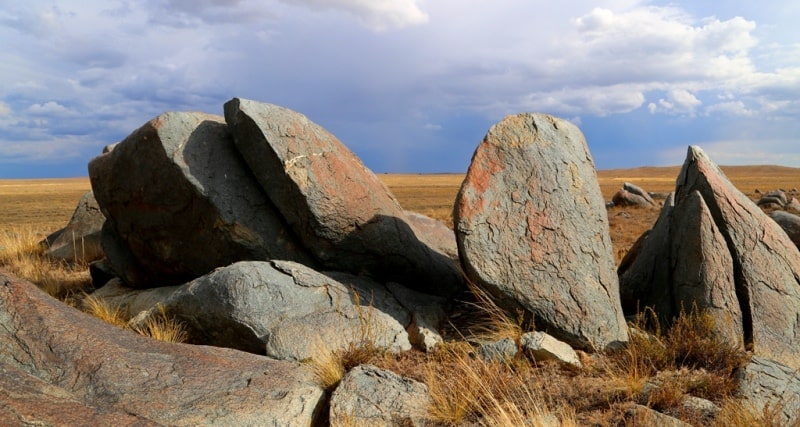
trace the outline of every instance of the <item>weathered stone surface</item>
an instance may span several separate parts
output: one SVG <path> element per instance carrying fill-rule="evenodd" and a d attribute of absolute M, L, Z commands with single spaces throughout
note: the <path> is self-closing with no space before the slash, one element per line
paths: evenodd
<path fill-rule="evenodd" d="M 103 245 L 110 263 L 117 274 L 129 285 L 140 287 L 166 286 L 185 282 L 219 267 L 241 260 L 290 259 L 313 265 L 313 261 L 300 246 L 250 173 L 236 149 L 222 117 L 198 113 L 165 113 L 152 120 L 131 134 L 111 151 L 92 160 L 89 165 L 89 172 L 96 199 L 108 220 L 103 233 Z"/>
<path fill-rule="evenodd" d="M 478 346 L 477 351 L 480 356 L 487 361 L 503 363 L 510 361 L 517 356 L 518 352 L 517 345 L 513 339 L 509 338 L 504 338 L 498 341 L 482 343 Z"/>
<path fill-rule="evenodd" d="M 425 416 L 431 401 L 427 388 L 424 384 L 371 365 L 360 365 L 348 372 L 332 395 L 330 406 L 330 423 L 331 427 L 342 426 L 421 426 L 426 425 Z"/>
<path fill-rule="evenodd" d="M 765 208 L 770 208 L 779 209 L 784 206 L 783 200 L 777 197 L 773 196 L 765 196 L 760 198 L 756 205 Z"/>
<path fill-rule="evenodd" d="M 115 327 L 78 311 L 44 294 L 33 285 L 0 273 L 0 369 L 3 373 L 0 385 L 5 390 L 0 395 L 0 419 L 11 419 L 10 425 L 21 424 L 18 419 L 34 424 L 55 419 L 57 425 L 69 425 L 72 419 L 76 425 L 167 425 L 183 426 L 206 425 L 265 425 L 310 426 L 317 420 L 324 393 L 306 367 L 290 362 L 276 360 L 228 349 L 158 342 Z M 53 407 L 30 411 L 31 402 L 53 398 Z"/>
<path fill-rule="evenodd" d="M 608 220 L 592 160 L 582 133 L 572 123 L 547 115 L 530 113 L 510 116 L 492 127 L 475 152 L 468 172 L 457 197 L 454 212 L 457 241 L 464 270 L 470 280 L 490 293 L 503 306 L 512 310 L 521 309 L 532 315 L 538 328 L 578 348 L 590 350 L 612 347 L 627 341 L 627 328 L 620 307 L 618 285 L 609 233 Z"/>
<path fill-rule="evenodd" d="M 454 231 L 441 221 L 437 220 L 416 212 L 406 210 L 404 212 L 409 222 L 416 231 L 425 237 L 425 242 L 454 260 L 458 260 L 458 250 Z"/>
<path fill-rule="evenodd" d="M 159 303 L 166 313 L 183 321 L 190 330 L 189 342 L 233 348 L 285 360 L 304 360 L 323 350 L 343 350 L 352 344 L 357 346 L 365 343 L 394 352 L 409 350 L 411 346 L 405 329 L 412 317 L 387 292 L 371 281 L 367 288 L 362 281 L 355 278 L 346 285 L 330 277 L 312 270 L 301 264 L 285 261 L 243 261 L 217 270 L 175 289 Z M 152 305 L 149 311 L 154 312 L 161 309 Z M 141 292 L 136 299 L 145 298 Z"/>
<path fill-rule="evenodd" d="M 796 246 L 800 247 L 800 216 L 788 212 L 780 211 L 772 211 L 769 215 L 784 231 Z"/>
<path fill-rule="evenodd" d="M 12 366 L 4 362 L 0 362 L 0 425 L 7 426 L 73 426 L 77 427 L 98 425 L 119 426 L 158 426 L 162 425 L 142 417 L 126 413 L 122 409 L 96 408 L 81 401 L 66 389 L 52 385 L 30 374 L 17 366 Z"/>
<path fill-rule="evenodd" d="M 521 338 L 521 346 L 523 351 L 536 361 L 555 360 L 579 368 L 582 366 L 579 358 L 576 352 L 567 344 L 552 337 L 545 333 L 536 331 L 524 334 Z"/>
<path fill-rule="evenodd" d="M 721 408 L 710 400 L 705 399 L 693 396 L 685 396 L 681 402 L 681 407 L 682 413 L 689 415 L 694 419 L 700 420 L 705 425 L 712 425 L 714 421 L 721 411 Z"/>
<path fill-rule="evenodd" d="M 101 245 L 100 233 L 105 219 L 91 190 L 81 198 L 69 222 L 66 227 L 51 234 L 45 240 L 47 247 L 45 254 L 51 257 L 69 262 L 80 261 L 90 262 L 104 257 Z"/>
<path fill-rule="evenodd" d="M 649 207 L 654 206 L 654 202 L 652 205 L 646 198 L 623 189 L 618 191 L 613 195 L 612 200 L 615 206 L 626 206 Z"/>
<path fill-rule="evenodd" d="M 653 206 L 657 205 L 653 199 L 650 194 L 640 187 L 634 184 L 626 181 L 623 185 L 623 190 L 627 191 L 631 193 L 639 196 L 643 198 L 647 201 L 649 205 Z"/>
<path fill-rule="evenodd" d="M 800 368 L 800 355 L 796 350 L 800 344 L 800 331 L 795 324 L 800 315 L 800 253 L 785 233 L 743 194 L 738 191 L 699 147 L 690 147 L 677 182 L 674 208 L 665 208 L 632 266 L 622 275 L 620 288 L 624 301 L 640 301 L 642 307 L 652 304 L 656 311 L 667 318 L 675 313 L 681 304 L 687 309 L 695 304 L 714 313 L 721 334 L 737 343 L 742 342 L 753 349 L 755 354 L 776 360 L 794 368 Z"/>
<path fill-rule="evenodd" d="M 438 344 L 442 343 L 443 339 L 439 332 L 441 326 L 447 317 L 446 309 L 447 300 L 443 298 L 422 294 L 409 289 L 399 284 L 389 282 L 385 287 L 411 316 L 410 321 L 406 329 L 409 335 L 409 340 L 414 347 L 426 352 L 432 352 Z"/>
<path fill-rule="evenodd" d="M 795 425 L 800 422 L 800 374 L 796 368 L 790 368 L 772 360 L 759 357 L 754 357 L 738 374 L 740 380 L 739 384 L 738 395 L 760 412 L 766 407 L 777 412 L 779 425 Z"/>
<path fill-rule="evenodd" d="M 423 242 L 426 236 L 416 231 L 387 187 L 349 150 L 331 134 L 299 113 L 274 105 L 236 98 L 225 104 L 225 116 L 237 146 L 264 190 L 280 211 L 295 233 L 327 269 L 357 273 L 367 272 L 382 281 L 396 281 L 426 293 L 440 295 L 452 295 L 463 288 L 463 281 L 456 263 L 446 255 Z"/>
<path fill-rule="evenodd" d="M 776 200 L 776 203 L 782 206 L 786 205 L 788 203 L 788 199 L 785 191 L 779 189 L 779 190 L 770 191 L 763 196 L 762 200 L 766 198 L 771 198 Z M 758 203 L 759 205 L 762 203 Z"/>

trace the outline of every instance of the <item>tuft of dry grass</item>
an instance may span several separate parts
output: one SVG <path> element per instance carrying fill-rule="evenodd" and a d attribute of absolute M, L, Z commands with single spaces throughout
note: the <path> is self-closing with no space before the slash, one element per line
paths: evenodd
<path fill-rule="evenodd" d="M 470 300 L 463 302 L 467 307 L 471 308 L 471 315 L 461 327 L 466 333 L 466 338 L 471 341 L 478 342 L 493 342 L 509 338 L 519 345 L 522 335 L 533 330 L 532 322 L 527 322 L 521 310 L 513 314 L 498 305 L 494 298 L 485 290 L 467 280 Z"/>
<path fill-rule="evenodd" d="M 144 322 L 140 325 L 131 326 L 131 329 L 141 335 L 149 337 L 159 341 L 178 343 L 186 342 L 188 337 L 188 333 L 184 324 L 175 318 L 168 316 L 163 306 L 158 303 L 156 312 L 150 314 Z"/>
<path fill-rule="evenodd" d="M 119 307 L 109 304 L 106 300 L 90 295 L 85 295 L 81 302 L 81 307 L 84 312 L 106 322 L 121 328 L 127 328 L 128 324 L 128 315 L 122 311 Z"/>
<path fill-rule="evenodd" d="M 80 262 L 70 264 L 50 259 L 44 255 L 45 247 L 41 243 L 45 236 L 36 229 L 29 226 L 21 226 L 13 230 L 7 230 L 0 233 L 0 265 L 16 276 L 20 277 L 33 283 L 50 295 L 63 300 L 77 293 L 83 292 L 91 286 L 91 280 L 88 273 L 88 264 Z"/>

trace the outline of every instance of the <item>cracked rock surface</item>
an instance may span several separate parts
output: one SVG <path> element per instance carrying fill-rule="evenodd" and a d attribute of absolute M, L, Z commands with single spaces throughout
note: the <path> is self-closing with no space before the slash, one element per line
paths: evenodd
<path fill-rule="evenodd" d="M 616 346 L 627 341 L 627 328 L 622 313 L 605 204 L 599 187 L 593 162 L 583 135 L 577 127 L 567 121 L 543 114 L 530 113 L 509 116 L 492 127 L 474 153 L 471 164 L 456 200 L 454 215 L 458 248 L 464 270 L 470 280 L 496 298 L 500 304 L 513 310 L 520 308 L 531 315 L 537 328 L 577 348 L 595 350 Z"/>
<path fill-rule="evenodd" d="M 681 307 L 688 310 L 694 306 L 711 312 L 715 317 L 719 334 L 735 343 L 742 343 L 753 349 L 755 355 L 776 361 L 795 369 L 800 369 L 800 354 L 796 351 L 800 344 L 800 253 L 783 230 L 749 199 L 732 185 L 721 171 L 698 146 L 688 148 L 687 158 L 677 179 L 674 206 L 665 206 L 660 217 L 649 234 L 640 253 L 626 271 L 621 272 L 621 292 L 626 303 L 626 311 L 634 311 L 637 301 L 641 308 L 651 306 L 666 321 L 677 315 Z"/>

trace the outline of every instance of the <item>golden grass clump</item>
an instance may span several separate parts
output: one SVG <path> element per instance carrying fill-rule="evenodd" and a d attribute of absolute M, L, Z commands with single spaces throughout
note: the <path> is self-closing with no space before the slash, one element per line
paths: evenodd
<path fill-rule="evenodd" d="M 81 303 L 81 307 L 84 312 L 106 322 L 121 328 L 128 328 L 128 318 L 127 314 L 117 306 L 112 305 L 102 298 L 98 298 L 92 295 L 85 295 Z"/>
<path fill-rule="evenodd" d="M 175 318 L 168 316 L 163 306 L 158 303 L 156 312 L 149 315 L 144 322 L 139 325 L 130 326 L 132 330 L 140 334 L 154 339 L 160 341 L 178 343 L 186 342 L 188 337 L 188 333 L 184 324 Z"/>
<path fill-rule="evenodd" d="M 48 258 L 45 254 L 45 246 L 41 243 L 45 236 L 34 228 L 29 226 L 22 226 L 12 230 L 0 231 L 0 265 L 16 276 L 31 282 L 53 297 L 64 299 L 85 290 L 90 286 L 91 282 L 88 272 L 88 264 L 81 262 L 70 264 Z"/>

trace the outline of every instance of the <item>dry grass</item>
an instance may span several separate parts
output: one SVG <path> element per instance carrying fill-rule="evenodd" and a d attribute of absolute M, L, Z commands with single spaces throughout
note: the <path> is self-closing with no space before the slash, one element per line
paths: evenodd
<path fill-rule="evenodd" d="M 88 314 L 106 322 L 121 328 L 127 328 L 128 324 L 129 316 L 117 306 L 113 306 L 105 300 L 91 295 L 85 295 L 81 302 L 81 309 Z"/>
<path fill-rule="evenodd" d="M 91 284 L 88 272 L 88 264 L 79 262 L 71 264 L 53 260 L 45 256 L 44 252 L 45 248 L 40 242 L 47 236 L 30 225 L 20 225 L 20 226 L 0 231 L 0 265 L 16 276 L 27 280 L 35 284 L 49 294 L 60 299 L 64 299 L 89 288 Z"/>
<path fill-rule="evenodd" d="M 390 355 L 365 345 L 356 345 L 341 352 L 321 351 L 312 363 L 320 381 L 328 391 L 336 386 L 348 369 L 360 363 L 371 363 L 426 383 L 435 401 L 429 410 L 431 425 L 536 425 L 556 419 L 562 425 L 631 425 L 625 410 L 635 403 L 642 403 L 698 424 L 691 416 L 680 413 L 676 406 L 686 393 L 707 398 L 721 405 L 722 411 L 712 425 L 775 426 L 777 418 L 775 409 L 757 413 L 731 397 L 734 384 L 731 371 L 744 361 L 744 353 L 714 340 L 709 332 L 713 325 L 704 314 L 690 313 L 677 318 L 670 329 L 661 330 L 650 322 L 651 335 L 635 334 L 627 349 L 613 353 L 582 357 L 583 369 L 565 369 L 553 362 L 534 363 L 523 357 L 504 363 L 488 362 L 477 357 L 469 340 L 488 340 L 511 337 L 517 340 L 520 334 L 534 325 L 525 325 L 515 314 L 499 310 L 476 292 L 474 298 L 462 306 L 467 312 L 460 318 L 469 319 L 435 353 L 426 354 L 416 351 Z M 70 274 L 58 271 L 61 266 L 36 260 L 41 247 L 29 244 L 40 241 L 46 234 L 64 226 L 81 196 L 89 189 L 87 179 L 77 179 L 62 183 L 57 180 L 35 181 L 0 181 L 0 237 L 18 239 L 19 243 L 0 242 L 0 263 L 11 272 L 48 287 L 48 280 L 35 278 L 42 271 L 55 271 L 53 282 L 66 282 Z M 405 208 L 439 219 L 452 226 L 452 207 L 464 175 L 380 175 Z M 722 167 L 734 184 L 752 198 L 758 197 L 754 190 L 791 189 L 800 186 L 798 169 L 775 167 Z M 679 167 L 605 171 L 598 173 L 602 193 L 607 200 L 627 181 L 654 192 L 672 192 Z M 654 223 L 659 209 L 609 209 L 610 232 L 618 262 L 637 237 Z M 645 395 L 643 391 L 648 382 L 662 383 L 662 387 Z M 20 238 L 21 225 L 31 225 L 32 237 Z M 113 307 L 99 308 L 94 311 L 108 310 L 110 319 L 115 316 Z M 643 329 L 648 325 L 643 318 L 636 323 Z"/>
<path fill-rule="evenodd" d="M 149 316 L 141 325 L 131 326 L 127 323 L 131 329 L 141 335 L 149 337 L 159 341 L 178 343 L 186 342 L 188 335 L 186 327 L 183 323 L 174 318 L 168 316 L 163 306 L 159 304 L 156 311 Z"/>

